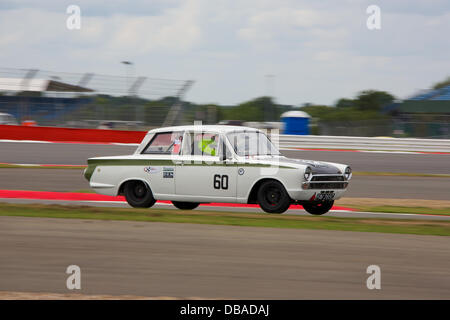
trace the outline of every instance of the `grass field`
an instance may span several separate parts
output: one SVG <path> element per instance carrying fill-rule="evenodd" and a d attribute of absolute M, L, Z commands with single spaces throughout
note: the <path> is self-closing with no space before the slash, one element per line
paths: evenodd
<path fill-rule="evenodd" d="M 29 205 L 0 203 L 0 216 L 14 216 L 60 218 L 110 220 L 121 220 L 155 222 L 184 223 L 260 227 L 300 229 L 335 230 L 350 231 L 392 233 L 409 234 L 450 236 L 450 221 L 433 221 L 368 218 L 348 218 L 313 216 L 273 215 L 261 213 L 245 213 L 210 211 L 186 211 L 166 209 L 130 209 L 51 205 Z"/>
<path fill-rule="evenodd" d="M 408 207 L 396 206 L 383 205 L 379 206 L 358 206 L 352 207 L 362 212 L 382 212 L 387 213 L 414 214 L 420 214 L 439 215 L 443 215 L 450 216 L 450 208 L 439 208 L 417 207 Z"/>
<path fill-rule="evenodd" d="M 437 201 L 425 200 L 403 199 L 385 199 L 369 198 L 371 199 L 363 198 L 344 198 L 335 205 L 352 208 L 362 212 L 374 212 L 397 213 L 406 213 L 440 215 L 450 215 L 450 201 Z M 81 189 L 73 191 L 77 193 L 96 193 L 91 189 Z M 399 203 L 403 205 L 395 205 Z"/>

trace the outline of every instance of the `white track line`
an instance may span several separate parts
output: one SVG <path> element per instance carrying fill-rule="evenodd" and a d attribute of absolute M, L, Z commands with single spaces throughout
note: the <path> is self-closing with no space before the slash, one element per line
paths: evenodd
<path fill-rule="evenodd" d="M 318 150 L 313 148 L 310 149 L 306 148 L 299 148 L 301 149 L 293 148 L 281 148 L 278 150 L 291 151 L 319 151 L 340 152 L 350 152 L 371 153 L 377 153 L 398 154 L 441 154 L 439 153 L 429 153 L 425 152 L 407 151 L 392 151 L 376 150 L 372 150 L 350 149 L 345 149 L 341 150 L 337 149 L 322 149 Z"/>

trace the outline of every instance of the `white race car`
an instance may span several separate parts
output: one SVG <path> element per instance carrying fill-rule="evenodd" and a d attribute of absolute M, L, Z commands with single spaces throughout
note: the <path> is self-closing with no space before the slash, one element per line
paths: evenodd
<path fill-rule="evenodd" d="M 133 155 L 90 158 L 83 174 L 97 193 L 114 196 L 123 195 L 132 207 L 150 207 L 158 200 L 170 200 L 176 208 L 187 210 L 196 208 L 201 203 L 221 202 L 236 203 L 258 203 L 263 210 L 269 213 L 284 213 L 292 203 L 301 204 L 307 212 L 316 215 L 324 214 L 330 210 L 335 200 L 341 198 L 347 187 L 352 175 L 351 167 L 342 164 L 285 158 L 265 134 L 257 129 L 237 126 L 206 125 L 208 126 L 182 126 L 162 128 L 149 131 Z"/>

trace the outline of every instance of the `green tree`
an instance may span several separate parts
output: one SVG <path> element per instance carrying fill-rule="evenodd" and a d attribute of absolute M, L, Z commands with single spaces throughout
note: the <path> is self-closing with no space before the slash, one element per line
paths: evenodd
<path fill-rule="evenodd" d="M 258 98 L 242 103 L 236 106 L 228 107 L 220 107 L 219 112 L 219 120 L 232 120 L 255 121 L 278 121 L 282 111 L 283 111 L 283 107 L 278 105 L 274 103 L 271 97 L 258 97 Z"/>
<path fill-rule="evenodd" d="M 352 121 L 367 120 L 384 119 L 387 117 L 375 110 L 363 110 L 357 109 L 353 107 L 341 108 L 319 105 L 315 105 L 301 108 L 301 110 L 307 113 L 312 117 L 322 122 L 331 121 Z"/>
<path fill-rule="evenodd" d="M 439 82 L 435 84 L 434 83 L 433 89 L 440 89 L 442 88 L 450 85 L 450 77 L 447 77 L 447 79 L 443 81 Z"/>
<path fill-rule="evenodd" d="M 379 111 L 385 105 L 394 101 L 395 97 L 389 93 L 384 91 L 366 90 L 361 92 L 360 92 L 356 99 L 354 100 L 356 108 L 360 110 L 370 110 Z"/>
<path fill-rule="evenodd" d="M 343 108 L 354 107 L 355 103 L 354 100 L 345 98 L 340 98 L 336 103 L 336 107 L 339 108 Z"/>

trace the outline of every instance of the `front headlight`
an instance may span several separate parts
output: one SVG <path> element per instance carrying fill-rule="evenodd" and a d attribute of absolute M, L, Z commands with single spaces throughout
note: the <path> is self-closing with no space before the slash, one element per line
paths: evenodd
<path fill-rule="evenodd" d="M 346 180 L 350 180 L 352 176 L 352 169 L 350 167 L 346 167 L 344 174 Z"/>
<path fill-rule="evenodd" d="M 312 175 L 312 171 L 311 167 L 307 167 L 305 170 L 304 175 L 305 180 L 308 181 L 311 179 Z"/>

